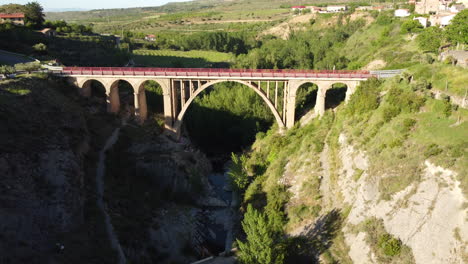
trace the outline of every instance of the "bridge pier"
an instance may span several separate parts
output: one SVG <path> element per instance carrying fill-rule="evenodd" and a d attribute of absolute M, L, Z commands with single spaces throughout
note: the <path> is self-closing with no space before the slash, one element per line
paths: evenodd
<path fill-rule="evenodd" d="M 359 83 L 359 82 L 354 81 L 356 82 L 348 82 L 347 85 L 347 90 L 346 94 L 345 103 L 348 103 L 351 97 L 355 92 Z"/>
<path fill-rule="evenodd" d="M 317 92 L 316 102 L 314 110 L 317 116 L 323 116 L 325 112 L 325 107 L 326 93 L 329 87 L 329 84 L 327 83 L 321 83 L 317 82 L 318 89 Z"/>

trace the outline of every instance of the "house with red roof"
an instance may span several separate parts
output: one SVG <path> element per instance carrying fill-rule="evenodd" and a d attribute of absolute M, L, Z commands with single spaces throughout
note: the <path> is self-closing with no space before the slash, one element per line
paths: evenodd
<path fill-rule="evenodd" d="M 0 13 L 0 24 L 7 23 L 12 23 L 16 25 L 23 25 L 25 24 L 24 20 L 25 16 L 24 13 L 14 13 L 12 14 Z"/>
<path fill-rule="evenodd" d="M 146 35 L 145 38 L 145 40 L 150 41 L 154 41 L 152 42 L 156 41 L 156 36 L 152 34 L 148 35 Z"/>
<path fill-rule="evenodd" d="M 301 11 L 307 8 L 305 7 L 307 6 L 293 6 L 291 7 L 292 11 L 297 11 L 295 10 Z"/>

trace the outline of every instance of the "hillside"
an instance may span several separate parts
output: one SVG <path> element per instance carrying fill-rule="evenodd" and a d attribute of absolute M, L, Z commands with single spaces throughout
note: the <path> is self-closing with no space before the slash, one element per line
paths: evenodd
<path fill-rule="evenodd" d="M 342 3 L 353 2 L 349 0 L 341 1 L 337 0 L 325 1 L 327 0 L 308 1 L 286 1 L 278 0 L 268 1 L 262 0 L 256 1 L 242 0 L 238 1 L 226 0 L 221 1 L 207 0 L 198 0 L 189 2 L 175 3 L 171 3 L 158 7 L 131 8 L 125 9 L 112 9 L 94 10 L 83 12 L 70 12 L 46 13 L 46 19 L 51 20 L 65 20 L 68 22 L 89 24 L 92 23 L 96 31 L 102 33 L 109 33 L 118 32 L 123 29 L 135 32 L 153 33 L 164 31 L 175 31 L 189 33 L 195 31 L 212 31 L 229 29 L 238 30 L 240 24 L 267 24 L 276 23 L 291 16 L 290 6 L 301 4 L 308 5 L 314 5 L 326 3 Z"/>
<path fill-rule="evenodd" d="M 299 125 L 282 137 L 278 136 L 273 130 L 261 135 L 257 135 L 257 139 L 242 166 L 252 183 L 245 189 L 244 204 L 250 204 L 270 217 L 275 214 L 270 210 L 275 203 L 284 210 L 284 234 L 289 237 L 287 259 L 315 258 L 323 263 L 460 263 L 467 261 L 466 246 L 468 231 L 466 224 L 466 206 L 468 190 L 467 171 L 467 151 L 468 141 L 466 137 L 468 110 L 451 106 L 450 102 L 432 99 L 428 91 L 420 90 L 414 91 L 415 83 L 399 78 L 394 78 L 383 82 L 369 81 L 361 86 L 348 104 L 326 114 L 323 118 Z M 385 235 L 399 243 L 390 253 L 381 241 Z M 307 244 L 295 244 L 300 240 Z M 436 244 L 426 243 L 437 240 Z"/>
<path fill-rule="evenodd" d="M 43 73 L 7 75 L 0 82 L 0 231 L 0 263 L 191 263 L 213 255 L 213 263 L 273 264 L 348 263 L 416 264 L 468 263 L 468 104 L 468 69 L 453 58 L 438 59 L 442 50 L 466 50 L 468 43 L 467 10 L 460 12 L 449 26 L 424 28 L 410 17 L 396 18 L 392 10 L 355 11 L 355 2 L 347 12 L 318 14 L 292 12 L 290 6 L 298 4 L 322 4 L 326 1 L 201 0 L 156 7 L 49 13 L 47 19 L 66 19 L 70 24 L 60 21 L 47 21 L 43 25 L 57 30 L 59 35 L 48 37 L 31 28 L 0 24 L 0 48 L 38 58 L 44 63 L 55 59 L 67 66 L 186 67 L 257 69 L 368 70 L 399 70 L 395 77 L 363 80 L 349 100 L 345 99 L 348 86 L 335 82 L 326 93 L 325 114 L 321 117 L 314 111 L 319 87 L 311 82 L 301 85 L 296 96 L 295 127 L 280 131 L 271 110 L 251 87 L 229 80 L 212 85 L 194 99 L 184 118 L 181 138 L 172 137 L 164 129 L 164 108 L 178 108 L 177 104 L 166 105 L 169 94 L 154 81 L 146 82 L 138 95 L 145 93 L 149 118 L 143 123 L 132 115 L 137 105 L 130 83 L 120 82 L 116 86 L 122 110 L 116 114 L 107 113 L 107 94 L 98 81 L 91 81 L 91 97 L 83 98 L 78 89 L 62 79 Z M 284 110 L 282 95 L 289 92 L 280 81 L 278 111 Z M 2 74 L 21 69 L 24 65 L 8 67 L 1 65 Z M 260 89 L 273 96 L 271 82 Z M 407 7 L 406 3 L 392 2 L 389 7 Z M 154 40 L 145 39 L 146 34 L 154 34 Z"/>

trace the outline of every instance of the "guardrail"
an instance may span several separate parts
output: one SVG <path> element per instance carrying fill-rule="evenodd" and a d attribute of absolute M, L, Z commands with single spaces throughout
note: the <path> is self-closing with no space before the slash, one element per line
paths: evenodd
<path fill-rule="evenodd" d="M 55 72 L 68 75 L 113 75 L 123 76 L 160 76 L 193 77 L 243 77 L 260 78 L 264 77 L 283 78 L 365 78 L 369 78 L 375 76 L 368 71 L 357 71 L 337 70 L 333 71 L 313 70 L 286 70 L 264 69 L 228 69 L 206 68 L 132 68 L 110 67 L 64 67 L 61 71 Z"/>
<path fill-rule="evenodd" d="M 405 70 L 399 69 L 397 70 L 386 70 L 370 71 L 370 75 L 371 74 L 379 78 L 390 78 L 400 74 Z"/>

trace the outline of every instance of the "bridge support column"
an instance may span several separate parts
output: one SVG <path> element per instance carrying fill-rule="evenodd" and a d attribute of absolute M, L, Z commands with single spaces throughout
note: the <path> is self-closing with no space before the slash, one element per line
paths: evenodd
<path fill-rule="evenodd" d="M 347 86 L 347 90 L 346 94 L 345 103 L 348 103 L 351 97 L 355 92 L 359 83 L 358 81 L 354 82 L 350 82 L 346 84 Z"/>
<path fill-rule="evenodd" d="M 323 116 L 325 112 L 325 101 L 326 93 L 329 87 L 329 84 L 327 83 L 317 83 L 318 87 L 317 94 L 315 109 L 315 113 L 319 116 Z"/>
<path fill-rule="evenodd" d="M 297 90 L 298 90 L 300 86 L 300 82 L 293 81 L 289 81 L 287 96 L 285 99 L 287 100 L 286 107 L 286 120 L 285 124 L 287 129 L 289 129 L 293 127 L 295 123 L 296 98 Z"/>
<path fill-rule="evenodd" d="M 91 81 L 87 81 L 89 82 L 85 82 L 82 86 L 81 88 L 80 86 L 80 94 L 85 97 L 91 97 L 92 94 Z"/>
<path fill-rule="evenodd" d="M 119 95 L 118 84 L 116 81 L 113 85 L 112 83 L 109 89 L 106 87 L 107 100 L 108 106 L 108 112 L 114 113 L 118 113 L 120 109 L 120 100 Z"/>
<path fill-rule="evenodd" d="M 173 125 L 174 125 L 174 121 L 173 117 L 174 115 L 173 111 L 172 94 L 172 80 L 168 79 L 159 79 L 157 80 L 156 80 L 160 85 L 162 89 L 163 93 L 164 116 L 165 129 L 169 131 L 170 131 L 174 132 Z"/>
<path fill-rule="evenodd" d="M 145 90 L 143 89 L 144 90 L 140 90 L 139 93 L 134 93 L 135 117 L 139 123 L 143 123 L 147 118 L 147 107 Z"/>

